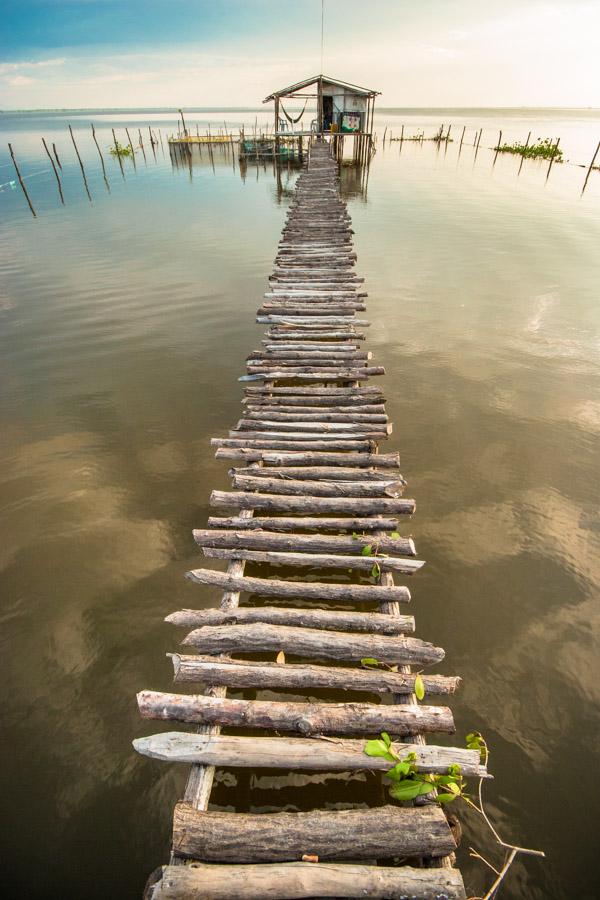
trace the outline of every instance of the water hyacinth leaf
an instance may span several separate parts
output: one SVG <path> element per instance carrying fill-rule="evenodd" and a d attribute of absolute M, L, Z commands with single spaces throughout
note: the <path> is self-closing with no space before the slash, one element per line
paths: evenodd
<path fill-rule="evenodd" d="M 437 795 L 437 801 L 441 804 L 446 804 L 452 802 L 457 799 L 457 795 L 450 793 L 441 793 Z"/>
<path fill-rule="evenodd" d="M 376 739 L 368 741 L 365 745 L 364 751 L 368 756 L 377 757 L 384 757 L 393 760 L 393 757 L 390 753 L 385 743 L 382 740 Z"/>
<path fill-rule="evenodd" d="M 414 693 L 418 700 L 423 700 L 425 696 L 425 689 L 423 680 L 420 674 L 415 677 L 414 688 Z"/>
<path fill-rule="evenodd" d="M 391 739 L 388 733 L 386 732 L 382 732 L 381 734 L 381 738 L 389 749 L 391 743 Z"/>
<path fill-rule="evenodd" d="M 401 801 L 406 801 L 414 799 L 422 792 L 422 782 L 410 780 L 404 780 L 391 786 L 389 790 L 390 795 L 395 799 Z"/>
<path fill-rule="evenodd" d="M 361 658 L 360 663 L 361 661 L 361 665 L 366 666 L 379 666 L 379 661 L 375 658 L 369 657 L 365 657 L 367 658 Z"/>
<path fill-rule="evenodd" d="M 406 762 L 400 762 L 387 772 L 386 773 L 386 777 L 387 777 L 394 781 L 401 781 L 405 776 L 409 774 L 410 770 L 410 764 Z"/>
<path fill-rule="evenodd" d="M 372 546 L 373 545 L 369 544 L 363 547 L 361 551 L 361 555 L 364 556 L 371 556 L 372 554 Z"/>

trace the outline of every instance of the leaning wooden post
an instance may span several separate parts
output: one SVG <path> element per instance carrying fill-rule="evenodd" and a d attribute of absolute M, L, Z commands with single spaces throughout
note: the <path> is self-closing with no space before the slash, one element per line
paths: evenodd
<path fill-rule="evenodd" d="M 142 130 L 138 129 L 139 140 L 139 144 L 142 150 L 145 164 L 147 165 L 147 161 L 141 131 Z"/>
<path fill-rule="evenodd" d="M 402 144 L 404 140 L 404 123 L 401 127 L 401 132 L 400 143 Z"/>
<path fill-rule="evenodd" d="M 497 145 L 493 163 L 494 166 L 496 161 L 499 151 L 500 153 L 500 149 L 502 138 L 502 132 L 500 129 L 499 134 L 498 143 Z"/>
<path fill-rule="evenodd" d="M 31 200 L 27 191 L 22 177 L 13 152 L 12 145 L 8 143 L 10 153 L 18 178 L 24 194 L 26 198 L 31 212 L 34 217 L 38 217 L 33 206 Z"/>
<path fill-rule="evenodd" d="M 559 146 L 560 140 L 560 136 L 555 143 L 550 162 L 546 177 L 546 181 L 548 180 L 552 166 L 556 157 Z"/>
<path fill-rule="evenodd" d="M 135 152 L 132 141 L 131 140 L 129 132 L 127 127 L 125 128 L 131 151 L 133 163 L 134 165 L 134 169 L 137 169 L 135 158 Z"/>
<path fill-rule="evenodd" d="M 120 167 L 122 176 L 124 179 L 124 172 L 118 143 L 116 137 L 115 132 L 113 127 L 112 132 L 114 143 L 115 151 Z"/>
<path fill-rule="evenodd" d="M 521 160 L 517 174 L 519 175 L 521 171 L 525 156 L 522 153 L 521 158 Z M 528 134 L 524 149 L 525 151 L 528 147 L 531 136 L 531 130 Z"/>
<path fill-rule="evenodd" d="M 106 181 L 106 173 L 104 161 L 102 153 L 96 137 L 95 130 L 93 123 L 92 122 L 91 127 L 92 133 L 94 142 L 95 142 L 101 160 L 101 164 L 105 181 Z"/>
<path fill-rule="evenodd" d="M 600 151 L 600 141 L 597 146 L 591 162 L 587 172 L 583 187 L 581 193 L 583 194 L 586 188 L 590 174 L 594 167 L 594 164 L 596 160 L 597 156 Z"/>
<path fill-rule="evenodd" d="M 91 202 L 92 199 L 89 190 L 83 164 L 76 144 L 72 130 L 71 125 L 68 126 L 70 133 L 71 137 L 76 153 L 80 166 L 82 173 L 84 184 L 88 198 Z"/>
<path fill-rule="evenodd" d="M 182 109 L 178 109 L 181 117 L 182 125 L 183 125 L 184 137 L 188 137 L 188 134 L 184 118 Z"/>
<path fill-rule="evenodd" d="M 64 205 L 64 198 L 61 183 L 55 163 L 49 151 L 44 138 L 42 136 L 42 142 L 45 150 L 51 163 L 57 182 L 60 199 L 62 204 Z"/>
<path fill-rule="evenodd" d="M 52 146 L 53 152 L 57 163 L 60 170 L 61 169 L 62 171 L 62 168 L 57 152 L 55 143 L 53 143 Z"/>
<path fill-rule="evenodd" d="M 460 142 L 459 149 L 459 154 L 462 147 L 466 129 L 466 125 L 462 127 L 464 128 L 463 129 Z"/>

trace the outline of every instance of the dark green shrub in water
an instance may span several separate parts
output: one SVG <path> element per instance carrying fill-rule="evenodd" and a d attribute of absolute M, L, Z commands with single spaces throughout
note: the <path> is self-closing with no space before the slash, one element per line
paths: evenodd
<path fill-rule="evenodd" d="M 539 139 L 533 144 L 526 145 L 522 143 L 516 142 L 512 144 L 504 144 L 494 149 L 500 152 L 510 153 L 519 155 L 525 158 L 544 159 L 554 159 L 555 162 L 563 162 L 563 151 L 549 138 Z"/>
<path fill-rule="evenodd" d="M 128 146 L 123 146 L 117 142 L 116 145 L 109 148 L 109 152 L 116 157 L 129 157 L 133 155 L 132 147 Z"/>

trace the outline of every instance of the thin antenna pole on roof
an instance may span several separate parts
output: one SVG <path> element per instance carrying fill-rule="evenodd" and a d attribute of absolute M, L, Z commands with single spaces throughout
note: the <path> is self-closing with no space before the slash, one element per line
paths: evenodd
<path fill-rule="evenodd" d="M 320 72 L 322 75 L 323 71 L 323 66 L 324 44 L 324 0 L 321 0 L 321 51 Z"/>

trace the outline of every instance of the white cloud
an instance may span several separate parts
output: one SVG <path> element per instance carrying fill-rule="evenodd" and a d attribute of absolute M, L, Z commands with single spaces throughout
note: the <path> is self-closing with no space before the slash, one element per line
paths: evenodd
<path fill-rule="evenodd" d="M 17 76 L 6 79 L 7 84 L 13 87 L 19 87 L 29 85 L 34 83 L 38 80 L 27 76 L 18 75 Z"/>
<path fill-rule="evenodd" d="M 0 75 L 4 75 L 16 71 L 24 69 L 35 69 L 43 67 L 52 67 L 61 66 L 66 63 L 66 58 L 61 57 L 44 60 L 34 61 L 4 62 L 0 64 Z"/>

